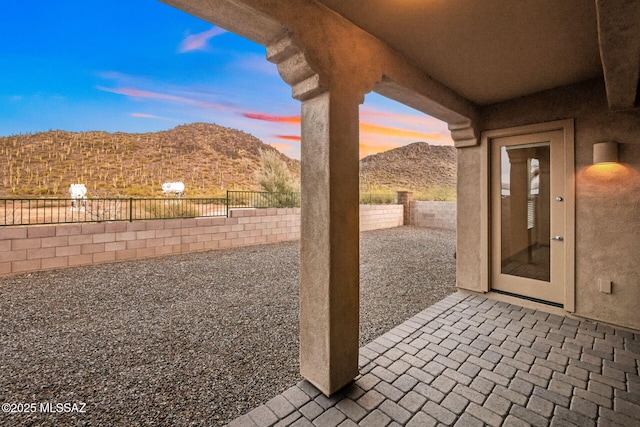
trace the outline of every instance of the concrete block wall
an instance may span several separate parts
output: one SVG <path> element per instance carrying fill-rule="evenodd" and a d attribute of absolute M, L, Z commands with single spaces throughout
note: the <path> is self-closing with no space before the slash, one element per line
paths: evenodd
<path fill-rule="evenodd" d="M 403 205 L 360 205 L 360 231 L 368 231 L 378 229 L 391 228 L 401 226 L 403 225 Z"/>
<path fill-rule="evenodd" d="M 295 240 L 300 238 L 300 208 L 277 209 L 262 209 L 232 210 L 229 218 L 223 217 L 96 223 L 0 227 L 0 276 L 44 270 L 126 260 L 150 258 L 165 255 L 185 253 Z M 363 231 L 402 225 L 402 206 L 361 206 L 360 215 Z"/>
<path fill-rule="evenodd" d="M 410 225 L 420 227 L 438 228 L 456 230 L 456 202 L 434 201 L 411 201 L 410 220 Z"/>

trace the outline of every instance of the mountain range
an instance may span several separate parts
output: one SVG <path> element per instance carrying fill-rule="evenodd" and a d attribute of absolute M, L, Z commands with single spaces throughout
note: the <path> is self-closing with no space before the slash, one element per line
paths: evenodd
<path fill-rule="evenodd" d="M 361 191 L 366 192 L 376 190 L 403 190 L 424 191 L 434 187 L 455 188 L 456 184 L 456 149 L 451 146 L 431 145 L 425 142 L 417 142 L 363 158 L 360 162 L 360 183 Z"/>
<path fill-rule="evenodd" d="M 227 189 L 260 190 L 255 174 L 260 168 L 260 150 L 277 150 L 248 133 L 208 123 L 194 123 L 179 126 L 166 131 L 143 133 L 71 132 L 59 130 L 0 137 L 0 155 L 3 163 L 0 169 L 0 197 L 68 197 L 69 184 L 85 183 L 89 197 L 154 197 L 162 195 L 161 188 L 164 182 L 184 181 L 187 197 L 215 196 Z M 435 186 L 455 186 L 455 148 L 430 145 L 422 141 L 409 145 L 366 157 L 360 161 L 361 191 L 392 191 L 400 189 L 422 190 Z M 300 162 L 277 152 L 297 180 L 300 175 Z"/>

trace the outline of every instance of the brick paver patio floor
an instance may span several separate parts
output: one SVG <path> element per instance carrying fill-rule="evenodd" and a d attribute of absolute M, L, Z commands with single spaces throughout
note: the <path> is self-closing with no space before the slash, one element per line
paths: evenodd
<path fill-rule="evenodd" d="M 231 427 L 244 426 L 438 426 L 622 426 L 629 427 L 640 426 L 640 334 L 589 321 L 554 315 L 466 293 L 459 292 L 435 304 L 360 349 L 360 374 L 352 384 L 332 398 L 327 398 L 306 381 L 302 381 L 268 402 L 230 423 Z"/>

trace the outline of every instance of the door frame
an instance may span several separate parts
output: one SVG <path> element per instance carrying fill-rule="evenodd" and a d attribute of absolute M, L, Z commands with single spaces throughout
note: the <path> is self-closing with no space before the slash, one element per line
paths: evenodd
<path fill-rule="evenodd" d="M 565 230 L 564 241 L 565 248 L 564 261 L 564 311 L 575 312 L 575 165 L 574 142 L 574 119 L 561 120 L 487 131 L 481 133 L 481 162 L 482 166 L 481 183 L 481 249 L 480 253 L 481 261 L 481 275 L 480 279 L 481 291 L 486 292 L 491 291 L 491 187 L 491 141 L 496 138 L 515 136 L 559 130 L 563 131 L 564 161 L 564 226 Z"/>

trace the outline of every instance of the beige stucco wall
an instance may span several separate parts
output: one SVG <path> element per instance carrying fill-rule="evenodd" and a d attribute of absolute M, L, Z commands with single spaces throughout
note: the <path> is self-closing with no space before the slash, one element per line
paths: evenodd
<path fill-rule="evenodd" d="M 482 112 L 482 130 L 491 130 L 563 119 L 574 119 L 575 131 L 576 239 L 576 314 L 640 330 L 640 173 L 640 109 L 617 112 L 608 111 L 604 85 L 596 80 L 578 85 L 549 91 L 512 101 L 485 107 Z M 480 153 L 485 147 L 458 150 L 458 205 L 458 286 L 478 290 L 477 279 L 483 264 L 478 255 L 484 249 L 479 247 L 481 229 L 479 217 L 482 190 L 482 163 Z M 614 141 L 620 143 L 620 167 L 612 173 L 597 171 L 592 166 L 592 147 L 595 142 Z M 597 283 L 598 279 L 613 281 L 613 293 L 600 293 Z"/>

